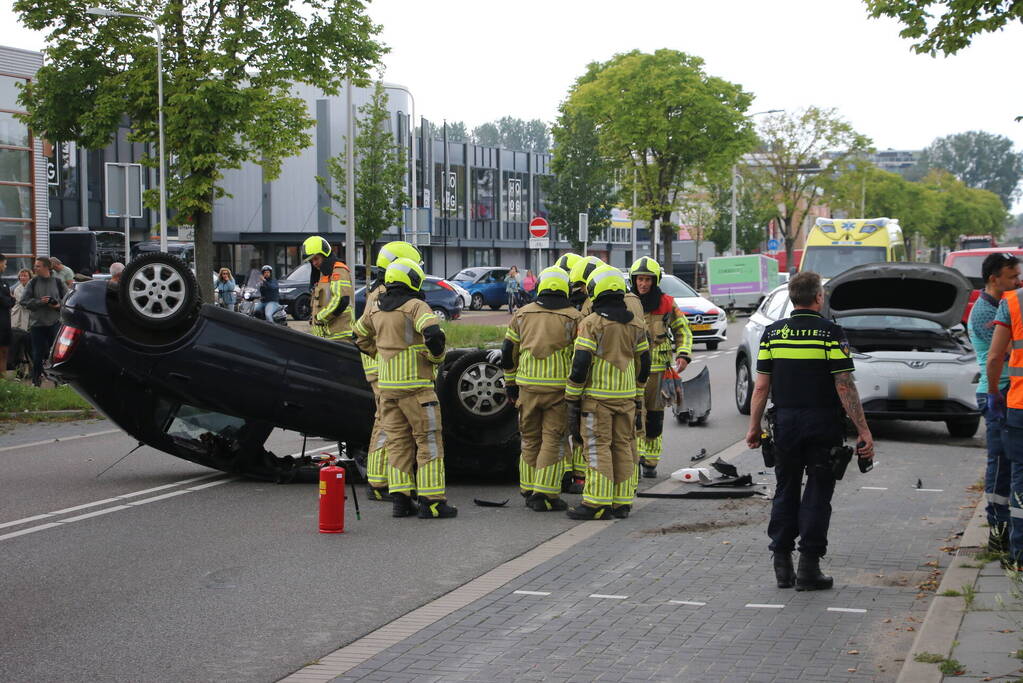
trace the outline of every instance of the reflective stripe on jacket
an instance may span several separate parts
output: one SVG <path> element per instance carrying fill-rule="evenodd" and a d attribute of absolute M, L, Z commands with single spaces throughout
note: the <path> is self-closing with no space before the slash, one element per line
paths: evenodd
<path fill-rule="evenodd" d="M 1012 342 L 1008 365 L 1009 369 L 1010 385 L 1007 397 L 1007 407 L 1015 409 L 1023 409 L 1023 315 L 1021 315 L 1021 304 L 1023 304 L 1023 290 L 1018 289 L 1005 295 L 1005 299 L 1010 317 Z"/>

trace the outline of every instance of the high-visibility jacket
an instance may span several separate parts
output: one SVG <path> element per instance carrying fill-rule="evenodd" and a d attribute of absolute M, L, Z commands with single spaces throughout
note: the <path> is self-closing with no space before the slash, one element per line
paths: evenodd
<path fill-rule="evenodd" d="M 426 345 L 423 331 L 428 327 L 439 325 L 439 321 L 427 303 L 419 299 L 412 298 L 391 311 L 381 310 L 379 306 L 363 315 L 356 324 L 357 344 L 363 352 L 378 357 L 378 386 L 382 397 L 395 397 L 433 386 L 438 366 L 444 361 L 444 351 L 435 356 Z"/>
<path fill-rule="evenodd" d="M 363 353 L 360 355 L 367 381 L 371 383 L 377 380 L 378 373 L 379 355 L 370 355 Z M 383 284 L 379 284 L 371 289 L 367 289 L 366 298 L 363 315 L 376 309 L 376 305 L 380 295 L 385 289 Z"/>
<path fill-rule="evenodd" d="M 615 322 L 591 312 L 580 324 L 574 346 L 575 350 L 588 351 L 591 355 L 591 363 L 585 380 L 577 382 L 570 376 L 566 386 L 566 399 L 578 400 L 583 396 L 598 399 L 641 398 L 645 387 L 646 377 L 638 378 L 637 358 L 650 350 L 646 330 L 641 318 L 635 318 L 629 323 Z"/>
<path fill-rule="evenodd" d="M 1023 312 L 1020 307 L 1023 302 L 1023 288 L 1006 293 L 1004 297 L 1007 305 L 1011 323 L 1011 334 L 1012 342 L 1008 365 L 1010 380 L 1010 386 L 1007 397 L 1007 407 L 1023 410 Z"/>
<path fill-rule="evenodd" d="M 353 335 L 352 330 L 354 323 L 354 296 L 350 270 L 343 262 L 335 261 L 331 276 L 322 275 L 313 290 L 311 298 L 311 317 L 314 322 L 313 333 L 324 338 L 334 340 L 351 340 Z M 339 310 L 342 300 L 347 297 L 346 308 Z"/>
<path fill-rule="evenodd" d="M 662 372 L 673 362 L 675 357 L 681 355 L 689 357 L 692 353 L 692 333 L 686 316 L 678 307 L 672 297 L 663 293 L 659 307 L 646 313 L 644 317 L 651 343 L 651 374 Z"/>
<path fill-rule="evenodd" d="M 517 310 L 508 327 L 505 338 L 511 343 L 511 353 L 504 370 L 506 384 L 524 386 L 537 391 L 564 391 L 570 370 L 577 327 L 583 316 L 573 306 L 557 309 L 548 309 L 534 302 Z"/>

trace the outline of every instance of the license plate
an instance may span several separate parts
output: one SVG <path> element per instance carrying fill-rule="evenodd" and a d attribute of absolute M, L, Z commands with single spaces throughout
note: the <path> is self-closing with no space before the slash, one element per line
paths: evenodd
<path fill-rule="evenodd" d="M 710 330 L 712 326 L 709 324 L 696 324 L 691 326 L 691 330 L 696 331 L 705 331 Z"/>
<path fill-rule="evenodd" d="M 939 400 L 947 398 L 947 385 L 939 382 L 903 382 L 894 385 L 891 393 L 893 398 L 904 400 Z"/>

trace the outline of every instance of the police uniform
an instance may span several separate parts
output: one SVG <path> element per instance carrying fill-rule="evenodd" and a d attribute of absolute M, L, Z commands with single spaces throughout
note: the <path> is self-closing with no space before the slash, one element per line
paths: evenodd
<path fill-rule="evenodd" d="M 577 327 L 583 316 L 568 301 L 568 275 L 558 267 L 550 267 L 540 273 L 537 288 L 537 300 L 517 310 L 508 327 L 502 352 L 502 362 L 507 388 L 514 397 L 516 392 L 521 440 L 520 475 L 520 491 L 530 508 L 538 512 L 567 509 L 567 505 L 559 497 L 566 466 L 570 467 L 568 436 L 566 432 L 565 388 L 569 373 Z"/>
<path fill-rule="evenodd" d="M 355 325 L 356 342 L 363 353 L 378 356 L 378 383 L 381 423 L 386 436 L 388 465 L 387 477 L 395 517 L 409 516 L 415 509 L 411 502 L 411 493 L 417 490 L 420 503 L 418 513 L 421 518 L 455 517 L 458 510 L 446 504 L 443 442 L 440 405 L 433 387 L 437 368 L 444 358 L 444 335 L 439 326 L 439 320 L 419 294 L 424 276 L 418 264 L 408 259 L 398 258 L 388 266 L 385 276 L 386 292 L 380 296 L 374 309 L 366 312 Z"/>
<path fill-rule="evenodd" d="M 789 318 L 778 321 L 767 327 L 762 336 L 757 363 L 757 373 L 771 375 L 771 393 L 775 411 L 774 434 L 777 484 L 768 530 L 771 551 L 780 554 L 791 553 L 798 537 L 800 554 L 818 559 L 825 555 L 835 481 L 827 456 L 830 449 L 843 443 L 843 410 L 834 382 L 834 375 L 855 370 L 843 329 L 810 309 L 796 309 Z M 804 471 L 806 475 L 806 487 L 801 499 L 800 492 Z"/>

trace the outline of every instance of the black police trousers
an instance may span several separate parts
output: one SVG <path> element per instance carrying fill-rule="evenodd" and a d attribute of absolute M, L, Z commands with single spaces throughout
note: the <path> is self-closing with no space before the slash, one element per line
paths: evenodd
<path fill-rule="evenodd" d="M 835 481 L 828 460 L 828 450 L 843 443 L 843 423 L 834 409 L 789 409 L 777 408 L 774 431 L 777 483 L 768 530 L 771 541 L 769 548 L 772 552 L 792 552 L 799 537 L 799 552 L 819 557 L 825 556 Z M 806 478 L 805 490 L 801 490 L 805 472 Z"/>

